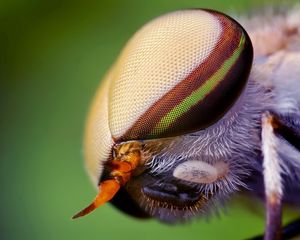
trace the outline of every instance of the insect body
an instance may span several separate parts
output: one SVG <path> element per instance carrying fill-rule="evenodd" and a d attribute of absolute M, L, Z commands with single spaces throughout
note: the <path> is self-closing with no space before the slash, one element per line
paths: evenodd
<path fill-rule="evenodd" d="M 273 66 L 280 63 L 276 59 L 276 53 L 284 50 L 276 45 L 271 53 L 266 54 L 258 51 L 252 70 L 253 50 L 251 41 L 246 31 L 236 21 L 221 13 L 210 10 L 195 9 L 179 11 L 167 14 L 151 21 L 135 34 L 127 44 L 118 59 L 102 82 L 95 99 L 88 120 L 85 141 L 85 155 L 87 169 L 95 185 L 99 186 L 99 193 L 92 204 L 74 216 L 76 218 L 85 215 L 105 202 L 110 201 L 121 210 L 136 217 L 155 217 L 164 222 L 174 222 L 183 221 L 210 211 L 236 191 L 250 188 L 259 193 L 266 182 L 271 181 L 274 188 L 266 184 L 266 199 L 273 195 L 273 201 L 268 206 L 275 209 L 270 212 L 279 216 L 283 189 L 282 179 L 289 179 L 293 181 L 300 176 L 300 158 L 295 157 L 299 133 L 298 103 L 293 105 L 293 113 L 291 107 L 277 104 L 279 95 L 286 96 L 278 87 L 279 83 L 272 82 Z M 290 152 L 286 154 L 276 150 L 282 138 Z M 269 231 L 271 238 L 279 232 L 280 217 L 274 228 Z M 300 185 L 294 184 L 289 187 L 299 196 Z M 298 34 L 296 27 L 289 35 Z M 256 40 L 254 50 L 258 48 L 260 43 Z M 290 72 L 292 79 L 299 77 Z M 296 56 L 300 59 L 300 52 L 295 52 Z M 273 168 L 269 171 L 269 165 L 278 166 Z"/>

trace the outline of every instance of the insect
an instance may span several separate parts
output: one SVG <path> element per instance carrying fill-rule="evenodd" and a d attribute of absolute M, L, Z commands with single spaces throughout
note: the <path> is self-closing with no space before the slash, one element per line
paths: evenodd
<path fill-rule="evenodd" d="M 286 233 L 281 227 L 281 211 L 282 203 L 300 204 L 300 198 L 300 65 L 300 11 L 296 10 L 288 15 L 274 15 L 272 22 L 259 17 L 242 21 L 245 30 L 239 23 L 223 13 L 205 9 L 189 9 L 166 14 L 153 20 L 140 29 L 129 41 L 101 84 L 91 108 L 87 123 L 85 139 L 85 156 L 87 169 L 99 192 L 94 201 L 88 207 L 76 214 L 73 218 L 84 216 L 101 205 L 109 201 L 122 211 L 133 216 L 142 218 L 153 217 L 168 223 L 181 222 L 211 212 L 232 195 L 243 190 L 262 197 L 266 207 L 266 224 L 265 239 L 278 239 L 295 234 L 300 227 L 299 221 L 292 223 Z"/>

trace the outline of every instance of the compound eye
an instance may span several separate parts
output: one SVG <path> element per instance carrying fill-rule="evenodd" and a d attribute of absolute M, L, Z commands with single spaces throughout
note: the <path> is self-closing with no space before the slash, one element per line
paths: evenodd
<path fill-rule="evenodd" d="M 126 46 L 114 68 L 114 79 L 110 86 L 109 105 L 109 125 L 113 138 L 122 141 L 127 140 L 160 138 L 180 135 L 197 131 L 211 125 L 220 119 L 236 101 L 247 82 L 252 63 L 253 55 L 252 44 L 245 30 L 235 21 L 229 17 L 218 12 L 198 9 L 199 10 L 184 10 L 171 13 L 158 18 L 149 23 L 136 33 Z"/>

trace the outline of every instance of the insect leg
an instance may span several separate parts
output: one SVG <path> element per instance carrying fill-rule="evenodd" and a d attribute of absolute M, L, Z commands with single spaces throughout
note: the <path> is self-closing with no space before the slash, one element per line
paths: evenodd
<path fill-rule="evenodd" d="M 292 239 L 297 236 L 299 235 L 300 225 L 300 219 L 297 219 L 287 224 L 282 230 L 282 236 L 281 236 L 283 240 L 287 240 Z M 254 237 L 247 240 L 263 240 L 264 236 L 262 235 L 261 235 Z"/>
<path fill-rule="evenodd" d="M 300 230 L 300 219 L 296 219 L 298 220 L 295 220 L 288 224 L 283 228 L 282 239 L 289 240 L 287 239 L 291 239 L 297 236 L 299 236 Z"/>
<path fill-rule="evenodd" d="M 274 133 L 274 116 L 267 112 L 262 115 L 262 131 L 261 135 L 262 139 L 263 166 L 263 170 L 265 191 L 266 217 L 266 223 L 264 240 L 277 240 L 281 239 L 281 229 L 282 207 L 282 196 L 283 188 L 282 184 L 280 160 L 277 152 L 278 144 L 277 139 Z"/>
<path fill-rule="evenodd" d="M 272 114 L 266 113 L 263 118 L 263 129 L 264 133 L 262 134 L 263 144 L 269 143 L 268 145 L 273 145 L 271 143 L 273 137 L 275 141 L 275 146 L 272 146 L 274 150 L 276 146 L 276 139 L 274 138 L 274 134 L 279 135 L 300 151 L 300 118 L 299 114 L 295 113 L 283 114 L 279 114 L 275 112 L 270 113 Z M 281 238 L 286 240 L 291 239 L 296 236 L 300 235 L 300 219 L 297 219 L 283 227 L 282 232 Z M 275 218 L 280 229 L 280 218 L 281 213 L 279 212 L 274 214 L 268 213 L 268 206 L 267 208 L 267 217 L 271 215 L 275 217 L 277 213 L 278 218 Z M 252 240 L 262 240 L 265 236 L 261 235 L 250 239 Z M 275 231 L 268 228 L 268 219 L 267 221 L 266 234 L 272 232 L 273 235 Z M 266 186 L 266 196 L 268 199 L 267 194 L 268 186 Z M 268 153 L 263 150 L 264 155 L 265 157 Z M 264 171 L 265 183 L 267 177 Z M 278 160 L 277 153 L 274 158 Z M 276 207 L 281 211 L 280 208 L 281 202 L 280 205 Z M 268 133 L 272 137 L 270 138 L 268 137 Z M 264 158 L 264 163 L 267 161 Z M 268 239 L 266 235 L 265 239 Z M 264 164 L 264 169 L 266 167 Z"/>

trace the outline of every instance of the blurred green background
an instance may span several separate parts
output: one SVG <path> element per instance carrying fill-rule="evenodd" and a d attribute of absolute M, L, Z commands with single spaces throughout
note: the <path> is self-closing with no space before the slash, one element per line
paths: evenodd
<path fill-rule="evenodd" d="M 173 226 L 164 225 L 154 220 L 141 221 L 126 216 L 108 204 L 86 217 L 73 222 L 69 218 L 93 199 L 95 192 L 83 168 L 82 143 L 84 124 L 89 105 L 101 78 L 117 56 L 121 48 L 132 34 L 146 22 L 156 16 L 175 9 L 201 7 L 218 9 L 228 13 L 233 10 L 239 13 L 274 4 L 274 2 L 250 1 L 159 0 L 143 1 L 138 0 L 82 1 L 43 1 L 39 0 L 23 1 L 0 0 L 0 68 L 1 90 L 0 94 L 1 114 L 0 118 L 1 178 L 1 212 L 0 239 L 164 239 L 242 239 L 262 232 L 264 224 L 263 216 L 247 207 L 236 203 L 240 200 L 235 200 L 228 205 L 227 213 L 218 218 L 211 219 L 208 223 L 200 219 L 188 224 Z"/>

